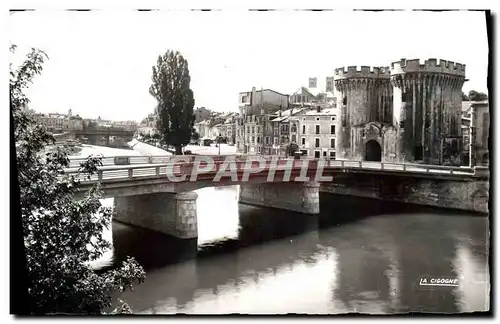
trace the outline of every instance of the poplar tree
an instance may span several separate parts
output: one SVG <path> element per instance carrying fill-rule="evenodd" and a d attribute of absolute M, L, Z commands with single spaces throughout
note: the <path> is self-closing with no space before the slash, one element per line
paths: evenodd
<path fill-rule="evenodd" d="M 158 132 L 162 137 L 162 142 L 175 147 L 175 153 L 178 155 L 182 154 L 182 147 L 190 142 L 193 131 L 194 121 L 193 108 L 195 103 L 193 93 L 189 86 L 191 80 L 187 60 L 177 51 L 168 50 L 165 54 L 158 57 L 156 65 L 152 67 L 152 84 L 149 90 L 150 94 L 157 100 L 157 105 L 155 109 L 156 119 L 156 127 Z"/>

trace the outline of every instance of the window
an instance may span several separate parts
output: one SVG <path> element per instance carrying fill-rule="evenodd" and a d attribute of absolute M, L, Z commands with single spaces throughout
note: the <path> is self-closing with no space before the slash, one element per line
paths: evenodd
<path fill-rule="evenodd" d="M 414 160 L 417 161 L 421 161 L 423 158 L 423 147 L 421 146 L 415 146 L 414 149 Z"/>
<path fill-rule="evenodd" d="M 241 101 L 241 103 L 245 103 L 246 101 L 247 96 L 246 98 L 246 96 L 242 96 Z"/>
<path fill-rule="evenodd" d="M 331 148 L 335 148 L 335 139 L 333 138 L 331 138 L 330 142 L 330 146 Z"/>
<path fill-rule="evenodd" d="M 255 132 L 255 128 L 256 127 L 252 126 L 252 134 L 256 133 Z"/>
<path fill-rule="evenodd" d="M 320 156 L 321 152 L 319 151 L 315 151 L 315 158 L 320 158 Z"/>
<path fill-rule="evenodd" d="M 485 165 L 489 165 L 489 152 L 487 152 L 483 154 L 482 159 L 482 164 Z"/>
<path fill-rule="evenodd" d="M 301 152 L 303 156 L 307 156 L 308 154 L 308 150 L 301 150 Z"/>
<path fill-rule="evenodd" d="M 402 102 L 406 102 L 407 100 L 407 95 L 404 91 L 402 94 L 401 100 Z"/>
<path fill-rule="evenodd" d="M 347 105 L 347 97 L 344 97 L 343 100 L 343 105 Z"/>
<path fill-rule="evenodd" d="M 320 134 L 320 125 L 316 125 L 315 130 L 315 134 Z"/>
<path fill-rule="evenodd" d="M 266 136 L 265 139 L 265 144 L 268 145 L 269 143 L 269 136 Z"/>
<path fill-rule="evenodd" d="M 327 155 L 327 151 L 323 151 L 323 157 L 326 157 Z"/>
<path fill-rule="evenodd" d="M 257 142 L 259 145 L 261 141 L 261 137 L 257 137 Z"/>
<path fill-rule="evenodd" d="M 274 145 L 277 145 L 278 143 L 278 138 L 276 137 L 274 137 L 273 141 L 274 139 Z"/>
<path fill-rule="evenodd" d="M 305 137 L 302 137 L 301 141 L 302 145 L 305 145 Z"/>
<path fill-rule="evenodd" d="M 297 128 L 296 124 L 292 124 L 291 128 L 291 132 L 297 132 Z"/>
<path fill-rule="evenodd" d="M 315 147 L 320 147 L 320 139 L 319 138 L 315 138 Z"/>
<path fill-rule="evenodd" d="M 294 135 L 296 134 L 292 135 L 291 140 L 292 142 L 296 142 L 296 135 Z"/>
<path fill-rule="evenodd" d="M 260 133 L 260 126 L 257 126 L 257 133 Z"/>
<path fill-rule="evenodd" d="M 257 150 L 260 155 L 261 151 L 261 149 L 260 145 L 257 149 Z"/>
<path fill-rule="evenodd" d="M 255 142 L 255 138 L 256 137 L 252 136 L 252 140 L 250 140 L 254 143 Z"/>
<path fill-rule="evenodd" d="M 330 157 L 331 159 L 335 159 L 336 157 L 336 152 L 332 151 L 330 151 Z"/>
<path fill-rule="evenodd" d="M 335 125 L 331 125 L 331 134 L 335 134 Z"/>
<path fill-rule="evenodd" d="M 316 121 L 319 121 L 321 119 L 318 117 L 317 116 Z"/>
<path fill-rule="evenodd" d="M 302 133 L 305 134 L 306 132 L 306 127 L 304 124 L 302 128 Z"/>
<path fill-rule="evenodd" d="M 334 121 L 336 120 L 336 116 L 333 116 L 331 120 Z"/>
<path fill-rule="evenodd" d="M 404 130 L 404 120 L 400 121 L 400 128 L 403 128 Z"/>

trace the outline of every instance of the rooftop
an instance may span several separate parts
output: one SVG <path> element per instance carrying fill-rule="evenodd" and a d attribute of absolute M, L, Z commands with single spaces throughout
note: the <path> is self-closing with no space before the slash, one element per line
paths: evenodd
<path fill-rule="evenodd" d="M 318 113 L 317 109 L 311 109 L 305 112 L 301 113 L 301 115 L 333 115 L 337 114 L 337 109 L 333 108 L 322 108 Z"/>

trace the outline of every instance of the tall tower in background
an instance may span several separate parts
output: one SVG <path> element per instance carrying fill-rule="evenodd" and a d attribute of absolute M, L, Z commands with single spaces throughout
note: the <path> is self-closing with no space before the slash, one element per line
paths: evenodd
<path fill-rule="evenodd" d="M 420 162 L 427 164 L 460 165 L 461 155 L 461 117 L 462 87 L 465 81 L 465 65 L 449 61 L 441 60 L 438 64 L 436 59 L 430 59 L 421 64 L 419 60 L 410 60 L 402 59 L 391 64 L 391 83 L 394 87 L 394 122 L 398 130 L 396 150 L 399 162 Z"/>

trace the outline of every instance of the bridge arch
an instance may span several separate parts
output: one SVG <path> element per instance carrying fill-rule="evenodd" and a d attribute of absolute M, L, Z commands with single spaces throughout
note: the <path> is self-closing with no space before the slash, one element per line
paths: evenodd
<path fill-rule="evenodd" d="M 382 149 L 380 144 L 375 140 L 370 140 L 366 142 L 365 147 L 365 160 L 368 161 L 375 161 L 379 162 L 381 161 L 382 153 Z"/>

